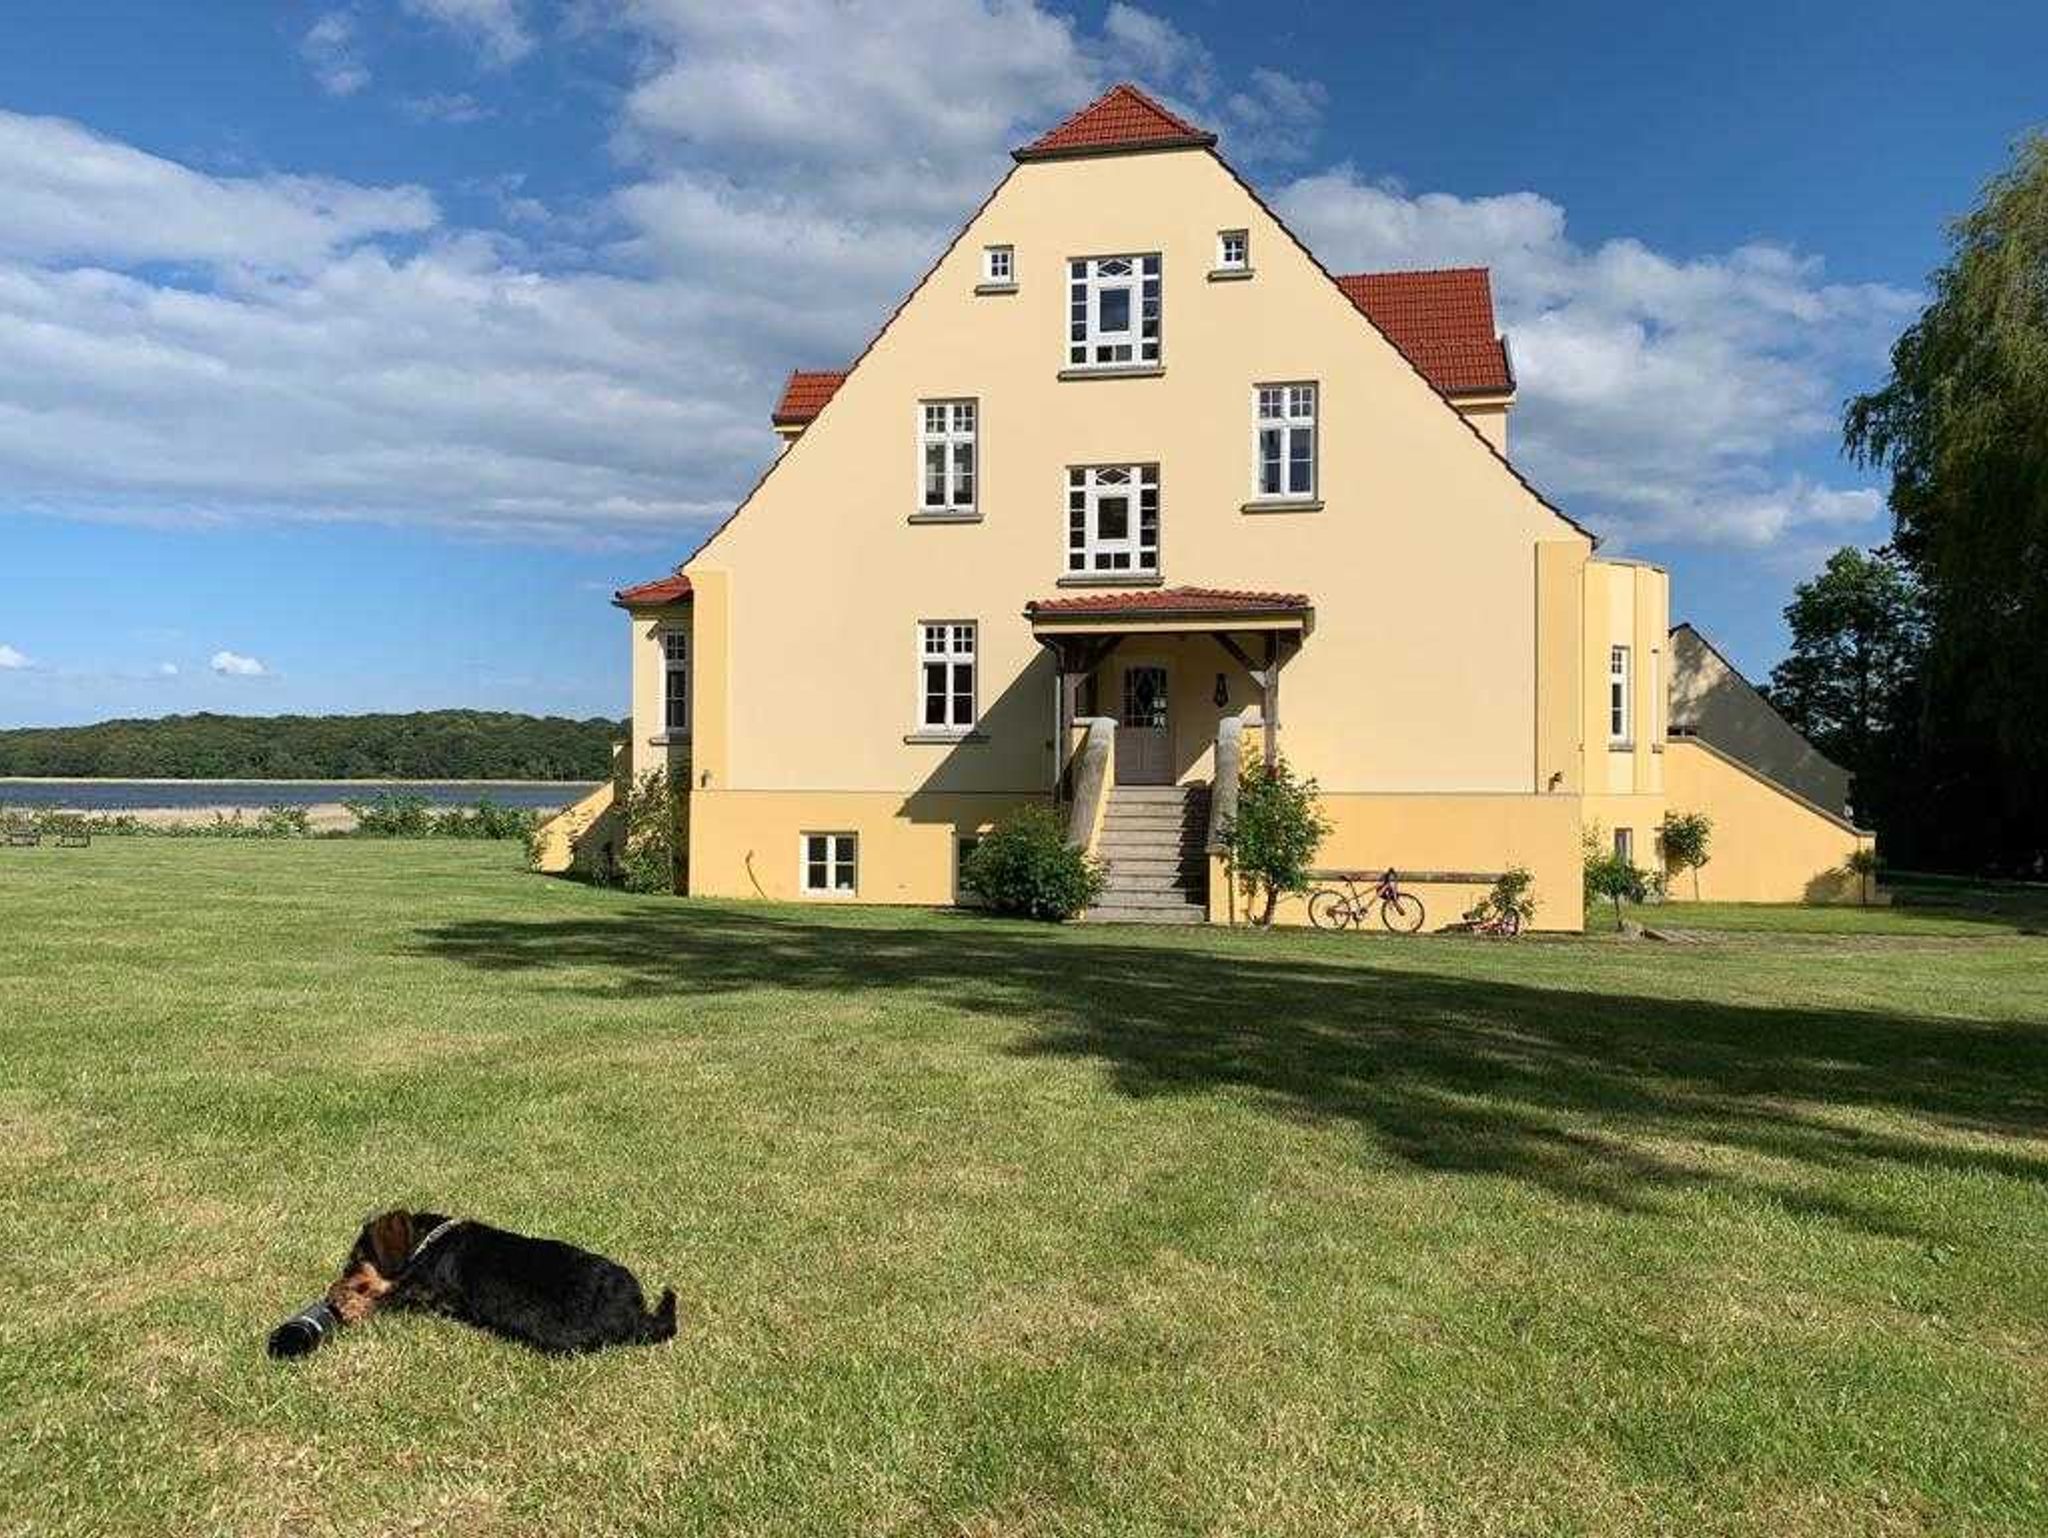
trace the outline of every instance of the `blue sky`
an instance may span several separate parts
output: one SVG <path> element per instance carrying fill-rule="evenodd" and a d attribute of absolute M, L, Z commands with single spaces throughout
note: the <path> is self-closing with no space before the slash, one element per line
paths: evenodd
<path fill-rule="evenodd" d="M 1087 4 L 681 0 L 208 0 L 207 5 L 73 1 L 11 8 L 0 104 L 0 725 L 198 709 L 323 711 L 471 706 L 608 714 L 624 710 L 624 629 L 608 591 L 669 568 L 773 454 L 765 416 L 785 370 L 847 359 L 1004 168 L 1005 152 L 1117 77 L 1136 78 L 1222 134 L 1226 152 L 1338 270 L 1486 262 L 1521 371 L 1516 462 L 1614 549 L 1670 563 L 1675 605 L 1758 674 L 1778 656 L 1788 591 L 1835 544 L 1884 538 L 1880 488 L 1835 454 L 1839 401 L 1875 380 L 1956 215 L 2026 127 L 2048 121 L 2048 8 L 1961 3 L 1689 5 Z"/>

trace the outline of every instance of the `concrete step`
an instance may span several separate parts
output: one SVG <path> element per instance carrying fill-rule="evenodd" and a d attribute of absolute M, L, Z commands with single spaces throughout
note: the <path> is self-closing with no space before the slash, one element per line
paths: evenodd
<path fill-rule="evenodd" d="M 1088 910 L 1083 916 L 1083 922 L 1100 923 L 1195 925 L 1206 923 L 1206 908 L 1185 903 L 1175 908 L 1148 907 L 1138 908 L 1103 904 Z"/>
<path fill-rule="evenodd" d="M 1168 800 L 1179 801 L 1195 795 L 1207 795 L 1207 785 L 1193 785 L 1178 784 L 1160 786 L 1138 785 L 1116 785 L 1109 788 L 1110 799 L 1147 800 Z"/>
<path fill-rule="evenodd" d="M 1102 862 L 1113 875 L 1123 873 L 1162 873 L 1197 874 L 1205 870 L 1205 862 L 1199 857 L 1176 851 L 1134 849 L 1118 853 L 1114 857 L 1104 856 Z"/>
<path fill-rule="evenodd" d="M 1103 905 L 1136 908 L 1169 908 L 1193 905 L 1197 900 L 1195 895 L 1179 888 L 1170 886 L 1148 889 L 1113 884 L 1106 888 L 1101 901 Z"/>
<path fill-rule="evenodd" d="M 1105 890 L 1106 894 L 1130 892 L 1173 892 L 1181 894 L 1186 900 L 1195 900 L 1196 884 L 1189 880 L 1187 873 L 1177 868 L 1142 872 L 1119 865 L 1109 870 Z"/>

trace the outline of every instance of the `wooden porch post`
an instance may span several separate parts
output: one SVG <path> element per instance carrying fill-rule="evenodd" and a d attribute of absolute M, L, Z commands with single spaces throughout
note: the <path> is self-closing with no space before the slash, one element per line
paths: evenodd
<path fill-rule="evenodd" d="M 1280 635 L 1276 632 L 1268 632 L 1266 646 L 1266 663 L 1262 679 L 1263 759 L 1269 772 L 1277 761 L 1277 731 L 1279 724 L 1280 698 L 1279 694 L 1282 653 Z"/>

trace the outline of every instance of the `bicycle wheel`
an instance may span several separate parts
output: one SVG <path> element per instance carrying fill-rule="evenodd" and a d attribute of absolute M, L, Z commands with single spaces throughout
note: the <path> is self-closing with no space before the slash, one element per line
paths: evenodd
<path fill-rule="evenodd" d="M 1420 899 L 1410 894 L 1398 892 L 1383 900 L 1381 906 L 1381 920 L 1389 931 L 1412 934 L 1421 928 L 1425 918 L 1425 909 Z"/>
<path fill-rule="evenodd" d="M 1349 900 L 1340 892 L 1330 889 L 1318 889 L 1309 896 L 1308 913 L 1312 926 L 1323 929 L 1341 930 L 1355 923 L 1357 916 Z"/>

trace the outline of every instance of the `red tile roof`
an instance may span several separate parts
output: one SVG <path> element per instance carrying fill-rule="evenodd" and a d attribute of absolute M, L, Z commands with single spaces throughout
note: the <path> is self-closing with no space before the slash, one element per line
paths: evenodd
<path fill-rule="evenodd" d="M 1306 610 L 1311 606 L 1306 594 L 1215 589 L 1200 587 L 1175 587 L 1135 591 L 1091 593 L 1028 602 L 1024 608 L 1027 616 L 1082 616 L 1139 614 L 1219 614 L 1269 613 L 1278 610 Z"/>
<path fill-rule="evenodd" d="M 1190 124 L 1129 83 L 1120 83 L 1031 143 L 1012 152 L 1018 162 L 1084 155 L 1186 147 L 1213 147 L 1217 137 Z"/>
<path fill-rule="evenodd" d="M 1338 285 L 1430 382 L 1447 395 L 1509 392 L 1515 388 L 1504 345 L 1496 331 L 1488 270 L 1483 267 L 1338 276 Z"/>
<path fill-rule="evenodd" d="M 774 426 L 806 424 L 813 419 L 834 394 L 846 377 L 846 371 L 797 371 L 792 372 L 770 418 Z"/>
<path fill-rule="evenodd" d="M 618 590 L 615 594 L 613 602 L 621 607 L 655 606 L 682 602 L 691 598 L 692 588 L 690 580 L 679 573 L 672 573 L 667 576 Z"/>

